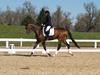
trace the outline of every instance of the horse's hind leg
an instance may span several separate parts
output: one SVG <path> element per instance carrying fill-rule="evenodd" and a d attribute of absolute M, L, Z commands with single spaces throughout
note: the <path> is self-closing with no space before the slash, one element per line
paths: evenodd
<path fill-rule="evenodd" d="M 73 57 L 73 54 L 70 49 L 70 45 L 65 41 L 62 42 L 67 46 L 68 50 L 68 53 L 72 55 Z"/>
<path fill-rule="evenodd" d="M 46 47 L 45 42 L 42 42 L 43 47 L 46 52 L 50 57 L 52 55 L 47 51 Z"/>
<path fill-rule="evenodd" d="M 61 42 L 59 42 L 57 48 L 57 52 L 56 50 L 55 55 L 52 56 L 56 56 L 58 53 L 61 47 Z"/>

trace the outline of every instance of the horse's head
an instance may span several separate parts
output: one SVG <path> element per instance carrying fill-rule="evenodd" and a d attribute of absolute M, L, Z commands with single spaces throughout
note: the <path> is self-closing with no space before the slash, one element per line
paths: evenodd
<path fill-rule="evenodd" d="M 33 30 L 33 25 L 31 24 L 27 24 L 26 26 L 25 24 L 26 33 L 31 33 Z"/>
<path fill-rule="evenodd" d="M 27 33 L 36 32 L 40 31 L 41 28 L 42 27 L 34 24 L 28 24 L 25 26 L 26 32 Z"/>

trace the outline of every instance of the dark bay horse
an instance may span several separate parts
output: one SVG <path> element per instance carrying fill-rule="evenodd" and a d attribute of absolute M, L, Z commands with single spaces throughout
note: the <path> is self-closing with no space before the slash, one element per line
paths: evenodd
<path fill-rule="evenodd" d="M 71 51 L 70 50 L 70 46 L 66 41 L 67 37 L 69 36 L 72 41 L 75 45 L 76 47 L 80 48 L 73 38 L 71 32 L 66 28 L 67 29 L 59 28 L 54 28 L 54 34 L 51 38 L 47 38 L 43 35 L 43 31 L 42 28 L 44 27 L 34 24 L 27 24 L 25 27 L 27 33 L 34 32 L 35 34 L 36 40 L 37 40 L 33 48 L 33 51 L 31 52 L 31 56 L 34 52 L 35 47 L 36 48 L 39 43 L 42 43 L 44 49 L 49 56 L 50 56 L 52 55 L 48 52 L 47 51 L 45 43 L 48 39 L 49 40 L 58 39 L 58 45 L 56 53 L 55 51 L 55 55 L 56 55 L 61 47 L 61 43 L 63 43 L 67 46 L 68 50 L 68 52 L 72 55 L 73 55 Z"/>

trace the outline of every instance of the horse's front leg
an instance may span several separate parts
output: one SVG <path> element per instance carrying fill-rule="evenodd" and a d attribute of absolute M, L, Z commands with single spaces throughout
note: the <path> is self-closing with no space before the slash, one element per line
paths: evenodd
<path fill-rule="evenodd" d="M 44 49 L 49 56 L 51 56 L 51 54 L 47 51 L 45 42 L 42 42 L 42 45 Z"/>
<path fill-rule="evenodd" d="M 34 50 L 40 42 L 38 41 L 36 41 L 32 51 L 31 54 L 32 56 L 34 54 Z"/>

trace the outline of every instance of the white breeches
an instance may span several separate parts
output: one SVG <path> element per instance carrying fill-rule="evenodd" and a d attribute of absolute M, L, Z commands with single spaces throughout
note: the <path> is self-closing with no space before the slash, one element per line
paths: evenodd
<path fill-rule="evenodd" d="M 51 26 L 47 26 L 46 31 L 50 30 Z"/>

